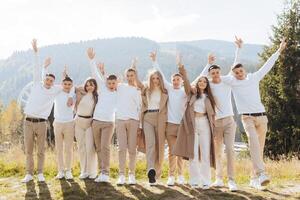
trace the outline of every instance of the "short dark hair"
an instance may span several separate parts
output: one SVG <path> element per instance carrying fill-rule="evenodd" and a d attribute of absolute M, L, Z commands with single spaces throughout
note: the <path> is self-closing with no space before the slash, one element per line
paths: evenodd
<path fill-rule="evenodd" d="M 181 78 L 182 78 L 182 75 L 179 73 L 174 73 L 174 75 L 173 73 L 171 77 L 173 78 L 177 76 Z"/>
<path fill-rule="evenodd" d="M 211 65 L 208 70 L 208 72 L 209 72 L 214 69 L 219 69 L 221 68 L 217 65 Z"/>
<path fill-rule="evenodd" d="M 107 75 L 107 80 L 117 80 L 117 76 L 113 74 L 112 74 L 108 76 Z"/>
<path fill-rule="evenodd" d="M 242 68 L 244 66 L 240 63 L 239 63 L 235 65 L 234 66 L 232 69 L 233 70 L 238 68 Z"/>
<path fill-rule="evenodd" d="M 46 76 L 47 78 L 48 76 L 53 78 L 54 79 L 55 79 L 55 75 L 50 73 L 47 73 Z"/>
<path fill-rule="evenodd" d="M 128 68 L 127 70 L 126 68 L 126 73 L 131 72 L 137 73 L 135 72 L 137 71 L 133 68 Z"/>
<path fill-rule="evenodd" d="M 65 82 L 66 81 L 73 82 L 73 80 L 68 76 L 67 76 L 61 81 Z"/>

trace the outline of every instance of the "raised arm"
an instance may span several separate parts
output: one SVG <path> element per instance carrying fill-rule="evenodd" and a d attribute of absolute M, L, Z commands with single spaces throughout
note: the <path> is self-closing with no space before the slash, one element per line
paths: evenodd
<path fill-rule="evenodd" d="M 32 43 L 32 47 L 34 52 L 34 61 L 33 78 L 33 82 L 36 83 L 40 83 L 42 80 L 42 67 L 41 67 L 38 53 L 37 40 L 35 39 L 33 39 L 31 45 Z"/>
<path fill-rule="evenodd" d="M 283 39 L 278 50 L 272 55 L 258 71 L 252 74 L 255 76 L 260 80 L 271 70 L 274 65 L 280 54 L 286 47 L 286 43 L 285 39 Z"/>
<path fill-rule="evenodd" d="M 192 90 L 190 83 L 188 79 L 186 71 L 183 64 L 179 64 L 178 67 L 179 72 L 182 76 L 184 84 L 184 87 L 186 95 L 190 95 Z"/>
<path fill-rule="evenodd" d="M 209 75 L 209 71 L 208 71 L 210 66 L 214 64 L 212 63 L 214 63 L 216 58 L 215 57 L 213 54 L 209 54 L 208 57 L 208 62 L 207 64 L 203 69 L 199 76 L 195 79 L 194 78 L 193 82 L 190 84 L 194 86 L 194 84 L 195 86 L 199 78 L 203 76 L 207 76 Z"/>
<path fill-rule="evenodd" d="M 131 68 L 135 70 L 135 76 L 136 76 L 135 78 L 137 87 L 141 89 L 145 88 L 144 87 L 144 85 L 140 80 L 138 75 L 137 64 L 137 58 L 133 58 L 135 59 L 132 59 Z"/>
<path fill-rule="evenodd" d="M 101 86 L 105 85 L 105 81 L 103 76 L 101 72 L 100 74 L 97 69 L 97 64 L 95 60 L 95 52 L 93 48 L 88 48 L 87 50 L 87 54 L 90 61 L 90 65 L 92 77 L 95 78 L 99 86 Z M 104 71 L 104 64 L 102 63 L 101 62 L 103 69 Z"/>

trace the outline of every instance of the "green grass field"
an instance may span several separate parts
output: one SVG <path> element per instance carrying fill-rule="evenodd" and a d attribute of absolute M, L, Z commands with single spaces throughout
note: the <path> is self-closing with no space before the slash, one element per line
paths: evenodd
<path fill-rule="evenodd" d="M 23 151 L 19 148 L 14 148 L 8 152 L 0 154 L 0 200 L 39 199 L 108 199 L 300 199 L 300 161 L 295 159 L 277 161 L 266 160 L 267 173 L 271 176 L 272 180 L 271 184 L 263 191 L 254 190 L 248 187 L 249 177 L 251 166 L 250 159 L 246 156 L 238 156 L 236 162 L 236 180 L 239 185 L 240 191 L 236 192 L 229 192 L 227 188 L 215 188 L 205 191 L 198 189 L 193 189 L 188 185 L 169 187 L 165 186 L 168 169 L 167 162 L 165 162 L 162 178 L 157 186 L 151 187 L 147 184 L 146 175 L 146 165 L 142 154 L 138 156 L 136 175 L 139 184 L 132 186 L 118 186 L 115 184 L 118 172 L 116 150 L 112 150 L 111 168 L 110 172 L 111 180 L 111 184 L 95 183 L 91 180 L 82 181 L 77 178 L 79 174 L 79 166 L 77 156 L 75 152 L 74 162 L 75 160 L 73 172 L 76 178 L 72 181 L 58 180 L 54 178 L 57 172 L 56 167 L 55 155 L 52 151 L 48 151 L 45 166 L 46 183 L 31 182 L 27 184 L 22 184 L 21 181 L 24 175 L 24 163 L 25 157 Z M 188 179 L 187 167 L 184 174 Z"/>

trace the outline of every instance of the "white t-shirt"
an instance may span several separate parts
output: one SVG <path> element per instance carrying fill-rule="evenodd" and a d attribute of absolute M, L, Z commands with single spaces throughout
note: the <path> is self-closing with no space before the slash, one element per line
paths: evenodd
<path fill-rule="evenodd" d="M 202 97 L 197 99 L 194 104 L 194 111 L 198 113 L 206 113 L 206 109 L 205 104 L 206 95 L 202 95 Z"/>
<path fill-rule="evenodd" d="M 74 113 L 74 106 L 69 107 L 67 106 L 67 102 L 70 94 L 63 91 L 56 96 L 54 103 L 54 114 L 55 122 L 64 123 L 73 121 Z"/>
<path fill-rule="evenodd" d="M 147 94 L 148 106 L 148 110 L 152 110 L 159 109 L 160 106 L 161 92 L 159 89 L 154 89 L 150 95 Z"/>
<path fill-rule="evenodd" d="M 116 119 L 123 120 L 128 120 L 130 119 L 139 120 L 140 111 L 141 107 L 141 97 L 140 90 L 136 87 L 123 83 L 122 83 L 118 85 L 117 92 L 117 98 L 116 115 Z"/>

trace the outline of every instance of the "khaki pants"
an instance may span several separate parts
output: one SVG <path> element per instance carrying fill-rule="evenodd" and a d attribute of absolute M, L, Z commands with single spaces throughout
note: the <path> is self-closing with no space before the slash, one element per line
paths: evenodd
<path fill-rule="evenodd" d="M 160 178 L 162 169 L 162 166 L 163 160 L 159 161 L 158 133 L 158 112 L 155 112 L 151 113 L 146 113 L 144 117 L 144 123 L 143 127 L 145 136 L 146 150 L 147 169 L 148 171 L 151 169 L 155 169 L 156 173 L 156 178 Z"/>
<path fill-rule="evenodd" d="M 75 135 L 78 145 L 78 149 L 80 162 L 81 174 L 87 174 L 91 176 L 93 176 L 97 174 L 97 157 L 95 149 L 94 140 L 91 125 L 92 120 L 90 117 L 89 119 L 77 117 L 75 120 Z"/>
<path fill-rule="evenodd" d="M 267 126 L 268 120 L 266 116 L 258 116 L 258 117 L 242 115 L 242 122 L 247 135 L 249 144 L 251 159 L 253 167 L 253 177 L 256 177 L 261 173 L 265 171 L 265 168 L 263 158 L 263 154 L 264 148 L 267 129 Z"/>
<path fill-rule="evenodd" d="M 99 166 L 102 174 L 106 174 L 107 175 L 109 174 L 110 164 L 110 148 L 114 127 L 114 123 L 110 122 L 108 122 L 93 120 L 92 126 L 95 143 Z"/>
<path fill-rule="evenodd" d="M 118 151 L 119 155 L 119 174 L 121 175 L 125 175 L 126 159 L 126 153 L 128 148 L 129 158 L 129 174 L 135 174 L 136 156 L 137 136 L 137 132 L 139 125 L 139 121 L 131 119 L 129 120 L 118 120 L 116 124 L 116 130 L 118 143 L 119 147 Z"/>
<path fill-rule="evenodd" d="M 24 142 L 25 146 L 26 162 L 26 172 L 29 174 L 33 175 L 34 171 L 34 161 L 33 154 L 35 139 L 36 137 L 37 153 L 37 167 L 38 173 L 43 173 L 43 169 L 45 156 L 45 144 L 47 133 L 47 122 L 36 122 L 38 123 L 30 122 L 25 120 L 24 123 Z"/>
<path fill-rule="evenodd" d="M 67 170 L 71 170 L 72 163 L 73 157 L 73 153 L 74 133 L 75 129 L 74 128 L 74 123 L 73 121 L 71 122 L 62 123 L 58 122 L 54 122 L 54 127 L 55 141 L 55 146 L 57 155 L 58 171 L 63 172 L 61 171 Z"/>
<path fill-rule="evenodd" d="M 177 137 L 178 127 L 179 129 L 179 124 L 175 124 L 167 122 L 166 132 L 166 136 L 169 148 L 169 152 L 168 156 L 169 160 L 169 176 L 175 176 L 176 170 L 176 166 L 178 170 L 178 175 L 182 175 L 183 173 L 183 160 L 182 158 L 171 154 L 174 145 L 175 145 Z"/>
<path fill-rule="evenodd" d="M 215 121 L 214 137 L 216 160 L 216 177 L 220 178 L 221 179 L 223 178 L 222 169 L 223 168 L 222 164 L 223 148 L 223 144 L 225 144 L 225 149 L 227 161 L 227 174 L 229 179 L 234 180 L 234 145 L 236 128 L 236 124 L 232 116 L 228 117 L 226 117 Z"/>

